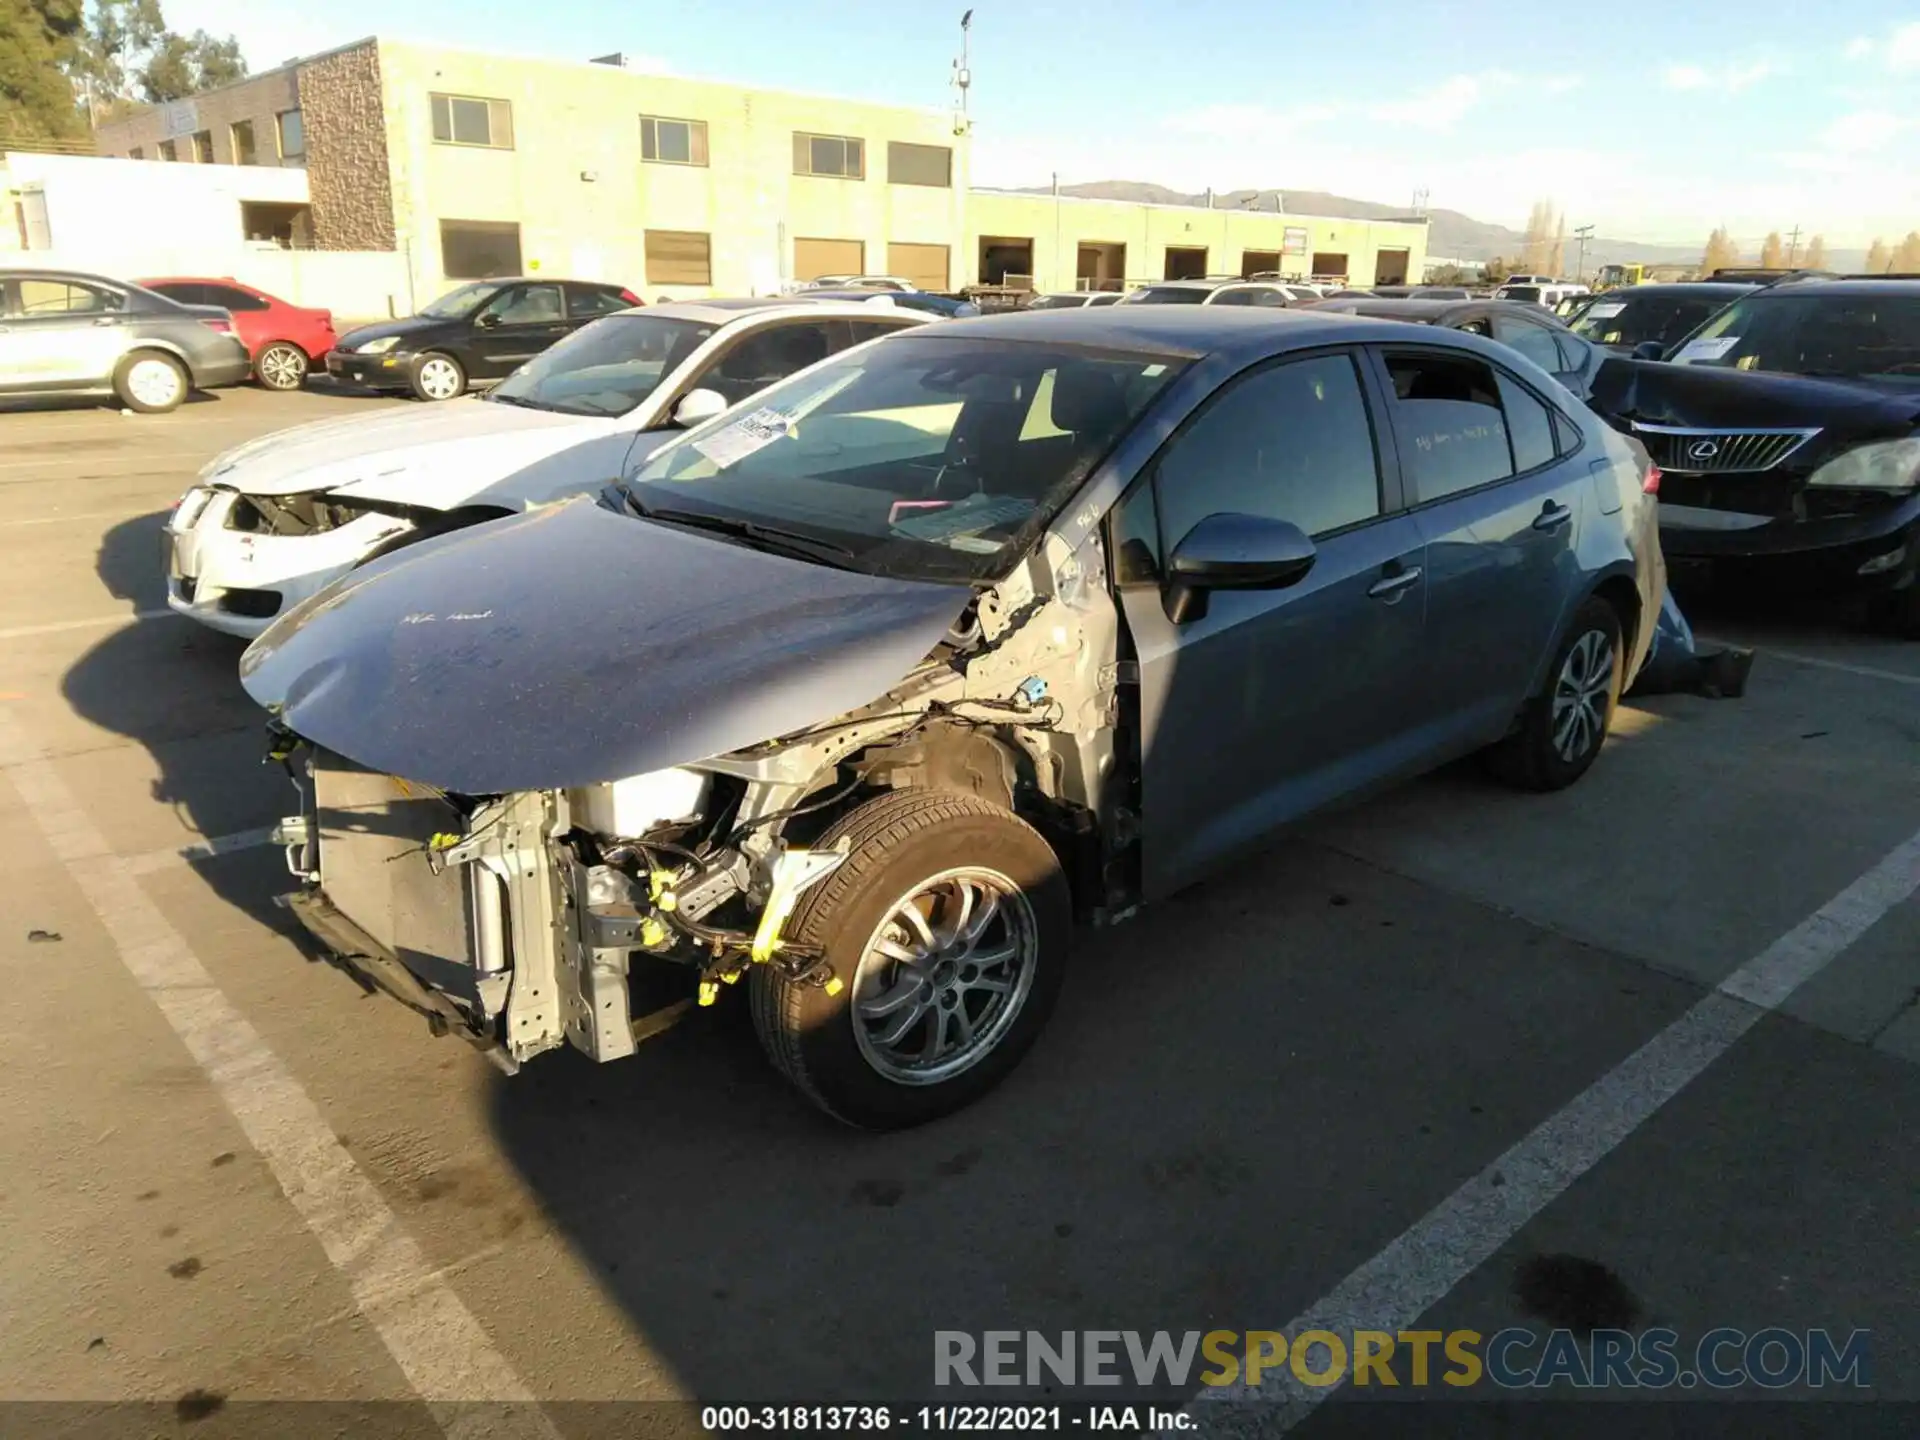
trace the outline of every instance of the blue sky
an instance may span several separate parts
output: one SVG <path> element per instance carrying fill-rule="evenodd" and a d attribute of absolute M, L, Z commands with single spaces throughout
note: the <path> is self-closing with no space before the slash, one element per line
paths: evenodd
<path fill-rule="evenodd" d="M 973 26 L 975 182 L 1012 185 L 1128 178 L 1188 189 L 1260 186 L 1321 190 L 1399 204 L 1424 188 L 1432 205 L 1520 227 L 1534 198 L 1557 200 L 1572 225 L 1592 221 L 1605 236 L 1693 243 L 1721 223 L 1752 249 L 1768 229 L 1823 232 L 1834 247 L 1920 230 L 1920 0 L 1845 0 L 1810 11 L 1782 0 L 1713 0 L 1555 12 L 1534 6 L 1347 3 L 1310 7 L 1233 0 L 980 2 Z M 385 8 L 380 34 L 470 48 L 581 59 L 619 49 L 677 74 L 944 107 L 963 0 L 717 0 L 402 0 Z M 255 70 L 369 34 L 375 10 L 300 0 L 163 0 L 173 27 L 235 33 Z"/>

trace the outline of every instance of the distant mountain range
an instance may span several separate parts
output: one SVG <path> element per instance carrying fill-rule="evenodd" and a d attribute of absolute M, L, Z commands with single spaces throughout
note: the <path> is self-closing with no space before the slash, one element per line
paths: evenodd
<path fill-rule="evenodd" d="M 1425 212 L 1429 225 L 1427 254 L 1448 259 L 1482 262 L 1497 257 L 1518 263 L 1525 246 L 1525 232 L 1482 221 L 1450 209 L 1430 209 Z M 1212 202 L 1215 209 L 1277 210 L 1302 215 L 1357 219 L 1405 218 L 1410 209 L 1315 191 L 1244 189 L 1214 194 Z M 1707 237 L 1703 233 L 1699 243 L 1688 245 L 1655 244 L 1601 237 L 1589 238 L 1584 257 L 1589 272 L 1601 264 L 1628 262 L 1686 264 L 1700 261 Z M 1113 180 L 1060 186 L 1062 196 L 1156 204 L 1206 206 L 1207 193 L 1184 193 L 1151 183 Z M 1829 251 L 1826 265 L 1833 270 L 1860 270 L 1864 265 L 1864 251 Z M 1578 255 L 1578 243 L 1570 235 L 1566 243 L 1566 267 L 1571 273 Z M 1051 193 L 1051 187 L 1028 187 L 1029 193 Z"/>

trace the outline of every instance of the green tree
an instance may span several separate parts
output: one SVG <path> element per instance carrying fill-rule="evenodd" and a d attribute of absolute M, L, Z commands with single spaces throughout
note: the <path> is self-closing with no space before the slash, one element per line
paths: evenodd
<path fill-rule="evenodd" d="M 190 96 L 246 77 L 247 66 L 235 38 L 218 39 L 204 30 L 197 30 L 190 38 L 167 32 L 150 53 L 138 77 L 141 96 L 151 104 Z"/>
<path fill-rule="evenodd" d="M 1529 273 L 1558 275 L 1559 259 L 1564 248 L 1563 223 L 1552 200 L 1535 201 L 1531 207 L 1524 241 L 1523 262 Z"/>
<path fill-rule="evenodd" d="M 1816 234 L 1810 239 L 1803 265 L 1809 269 L 1823 269 L 1827 262 L 1825 241 L 1823 235 Z"/>
<path fill-rule="evenodd" d="M 218 39 L 201 29 L 186 37 L 168 28 L 160 0 L 91 0 L 71 72 L 83 87 L 90 110 L 98 115 L 136 102 L 155 103 L 191 95 L 244 77 L 248 70 L 235 38 Z"/>
<path fill-rule="evenodd" d="M 1909 232 L 1892 255 L 1889 270 L 1905 274 L 1920 274 L 1920 230 Z"/>
<path fill-rule="evenodd" d="M 9 136 L 20 141 L 83 138 L 86 128 L 64 68 L 73 62 L 83 26 L 82 0 L 0 0 L 0 149 Z"/>
<path fill-rule="evenodd" d="M 1772 269 L 1785 268 L 1786 260 L 1785 245 L 1778 231 L 1768 233 L 1763 242 L 1759 264 L 1761 268 Z"/>
<path fill-rule="evenodd" d="M 1706 245 L 1700 269 L 1702 276 L 1710 276 L 1715 269 L 1739 266 L 1740 256 L 1737 247 L 1731 240 L 1726 229 L 1723 225 L 1712 231 Z"/>
<path fill-rule="evenodd" d="M 1866 273 L 1884 273 L 1891 269 L 1892 253 L 1881 238 L 1875 237 L 1871 243 L 1864 266 Z"/>
<path fill-rule="evenodd" d="M 1494 256 L 1487 261 L 1482 268 L 1482 276 L 1487 283 L 1498 284 L 1504 281 L 1516 268 L 1513 263 L 1499 256 Z"/>

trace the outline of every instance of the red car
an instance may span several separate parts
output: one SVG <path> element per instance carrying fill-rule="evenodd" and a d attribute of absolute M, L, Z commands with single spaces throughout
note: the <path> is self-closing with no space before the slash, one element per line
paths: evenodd
<path fill-rule="evenodd" d="M 141 286 L 181 303 L 224 307 L 231 313 L 236 331 L 252 358 L 255 378 L 264 388 L 292 391 L 302 386 L 313 362 L 321 361 L 337 342 L 331 311 L 294 305 L 228 277 L 212 278 L 173 277 L 137 281 Z"/>

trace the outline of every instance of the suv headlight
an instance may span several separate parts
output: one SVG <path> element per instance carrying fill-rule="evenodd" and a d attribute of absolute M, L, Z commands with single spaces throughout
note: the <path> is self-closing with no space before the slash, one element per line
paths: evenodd
<path fill-rule="evenodd" d="M 354 353 L 366 355 L 374 355 L 383 354 L 393 349 L 399 342 L 399 337 L 392 336 L 378 338 L 364 343 L 356 347 Z"/>
<path fill-rule="evenodd" d="M 1820 466 L 1808 479 L 1809 486 L 1898 491 L 1920 487 L 1920 435 L 1907 438 L 1859 445 Z"/>

